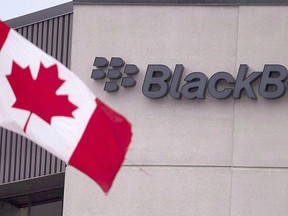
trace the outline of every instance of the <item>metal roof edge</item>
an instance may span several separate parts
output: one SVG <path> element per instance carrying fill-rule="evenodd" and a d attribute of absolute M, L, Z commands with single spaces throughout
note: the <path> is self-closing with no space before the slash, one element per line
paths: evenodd
<path fill-rule="evenodd" d="M 73 1 L 66 3 L 49 8 L 42 10 L 29 14 L 15 18 L 8 20 L 7 20 L 4 22 L 12 28 L 17 28 L 33 24 L 34 23 L 35 23 L 46 20 L 66 14 L 72 13 L 73 11 Z"/>
<path fill-rule="evenodd" d="M 268 0 L 73 0 L 73 4 L 76 5 L 91 5 L 95 4 L 110 5 L 179 5 L 177 6 L 187 5 L 202 6 L 200 5 L 207 6 L 261 6 L 283 6 L 287 5 L 288 7 L 288 0 L 272 0 L 274 1 Z"/>
<path fill-rule="evenodd" d="M 28 179 L 13 182 L 0 185 L 0 201 L 8 198 L 15 197 L 38 192 L 50 190 L 52 189 L 64 187 L 65 172 L 54 174 L 49 175 L 36 177 Z"/>

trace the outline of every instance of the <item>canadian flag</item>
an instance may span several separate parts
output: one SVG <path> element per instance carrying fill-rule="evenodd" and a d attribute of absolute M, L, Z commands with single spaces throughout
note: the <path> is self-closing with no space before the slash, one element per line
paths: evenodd
<path fill-rule="evenodd" d="M 112 110 L 93 95 L 84 83 L 75 75 L 59 62 L 42 51 L 5 24 L 0 20 L 0 125 L 5 128 L 9 129 L 26 137 L 33 141 L 59 158 L 83 172 L 96 181 L 106 194 L 111 187 L 114 179 L 121 166 L 123 161 L 132 137 L 131 126 L 126 119 Z"/>

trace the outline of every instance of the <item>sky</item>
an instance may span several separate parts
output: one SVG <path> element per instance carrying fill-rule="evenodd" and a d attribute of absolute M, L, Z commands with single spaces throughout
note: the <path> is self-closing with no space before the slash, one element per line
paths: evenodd
<path fill-rule="evenodd" d="M 4 20 L 3 21 L 17 17 L 31 13 L 51 7 L 72 1 L 73 0 L 0 0 L 0 20 Z"/>

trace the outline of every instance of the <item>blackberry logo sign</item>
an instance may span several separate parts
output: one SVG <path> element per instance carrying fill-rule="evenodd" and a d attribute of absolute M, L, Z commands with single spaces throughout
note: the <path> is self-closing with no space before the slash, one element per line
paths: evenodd
<path fill-rule="evenodd" d="M 108 64 L 111 68 L 108 68 L 107 77 L 110 80 L 105 83 L 104 90 L 108 92 L 115 92 L 119 90 L 119 86 L 116 81 L 120 79 L 121 79 L 121 86 L 125 88 L 129 87 L 133 87 L 137 84 L 136 83 L 135 79 L 131 76 L 136 74 L 140 71 L 139 70 L 137 66 L 132 64 L 125 64 L 125 63 L 122 58 L 116 57 L 112 57 L 110 63 L 109 65 L 109 62 L 106 58 L 102 57 L 96 57 L 93 65 L 97 68 L 92 70 L 91 78 L 95 80 L 99 80 L 107 78 L 106 77 L 106 72 L 104 71 L 108 66 Z M 124 72 L 127 76 L 122 78 L 122 72 L 119 70 L 125 65 L 124 71 Z"/>
<path fill-rule="evenodd" d="M 244 91 L 248 97 L 252 99 L 257 99 L 253 85 L 259 80 L 258 92 L 261 97 L 268 99 L 276 99 L 282 97 L 287 92 L 287 85 L 286 81 L 288 77 L 288 72 L 285 66 L 277 64 L 268 64 L 264 65 L 263 72 L 255 71 L 248 75 L 247 74 L 249 68 L 247 64 L 240 64 L 236 80 L 230 73 L 221 71 L 216 73 L 209 78 L 203 72 L 194 72 L 190 73 L 182 80 L 184 68 L 183 64 L 178 64 L 175 66 L 174 73 L 165 65 L 149 64 L 146 71 L 142 87 L 142 92 L 144 96 L 153 99 L 160 99 L 170 94 L 170 96 L 176 99 L 180 99 L 183 97 L 189 99 L 205 99 L 207 92 L 213 97 L 217 99 L 225 99 L 231 97 L 235 99 L 240 99 Z M 107 78 L 111 80 L 105 83 L 104 90 L 108 92 L 116 92 L 119 88 L 118 84 L 113 80 L 121 79 L 122 75 L 119 69 L 125 65 L 125 63 L 120 57 L 112 57 L 110 64 L 111 69 L 108 69 Z M 138 73 L 140 69 L 135 65 L 127 64 L 125 67 L 124 72 L 127 76 L 122 78 L 121 83 L 121 87 L 132 87 L 136 85 L 136 81 L 130 76 Z M 106 58 L 100 57 L 96 57 L 94 63 L 97 68 L 92 71 L 92 78 L 96 80 L 105 78 L 106 74 L 103 69 L 107 67 L 109 63 Z M 182 87 L 179 85 L 183 83 Z"/>

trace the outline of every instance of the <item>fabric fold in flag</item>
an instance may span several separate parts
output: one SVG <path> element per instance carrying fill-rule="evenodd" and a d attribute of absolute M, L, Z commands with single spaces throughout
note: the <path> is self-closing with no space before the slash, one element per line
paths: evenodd
<path fill-rule="evenodd" d="M 9 27 L 5 23 L 0 21 L 0 122 L 1 126 L 20 134 L 26 137 L 84 173 L 96 181 L 105 193 L 109 191 L 116 176 L 123 162 L 130 143 L 132 135 L 130 123 L 122 116 L 111 109 L 92 94 L 88 88 L 76 75 L 56 60 L 38 48 Z"/>
<path fill-rule="evenodd" d="M 70 164 L 87 174 L 97 182 L 100 184 L 104 192 L 108 192 L 109 189 L 117 172 L 120 168 L 128 147 L 127 140 L 130 140 L 130 127 L 124 119 L 100 101 L 101 100 L 96 99 L 97 107 L 92 116 L 73 154 L 69 161 Z"/>

